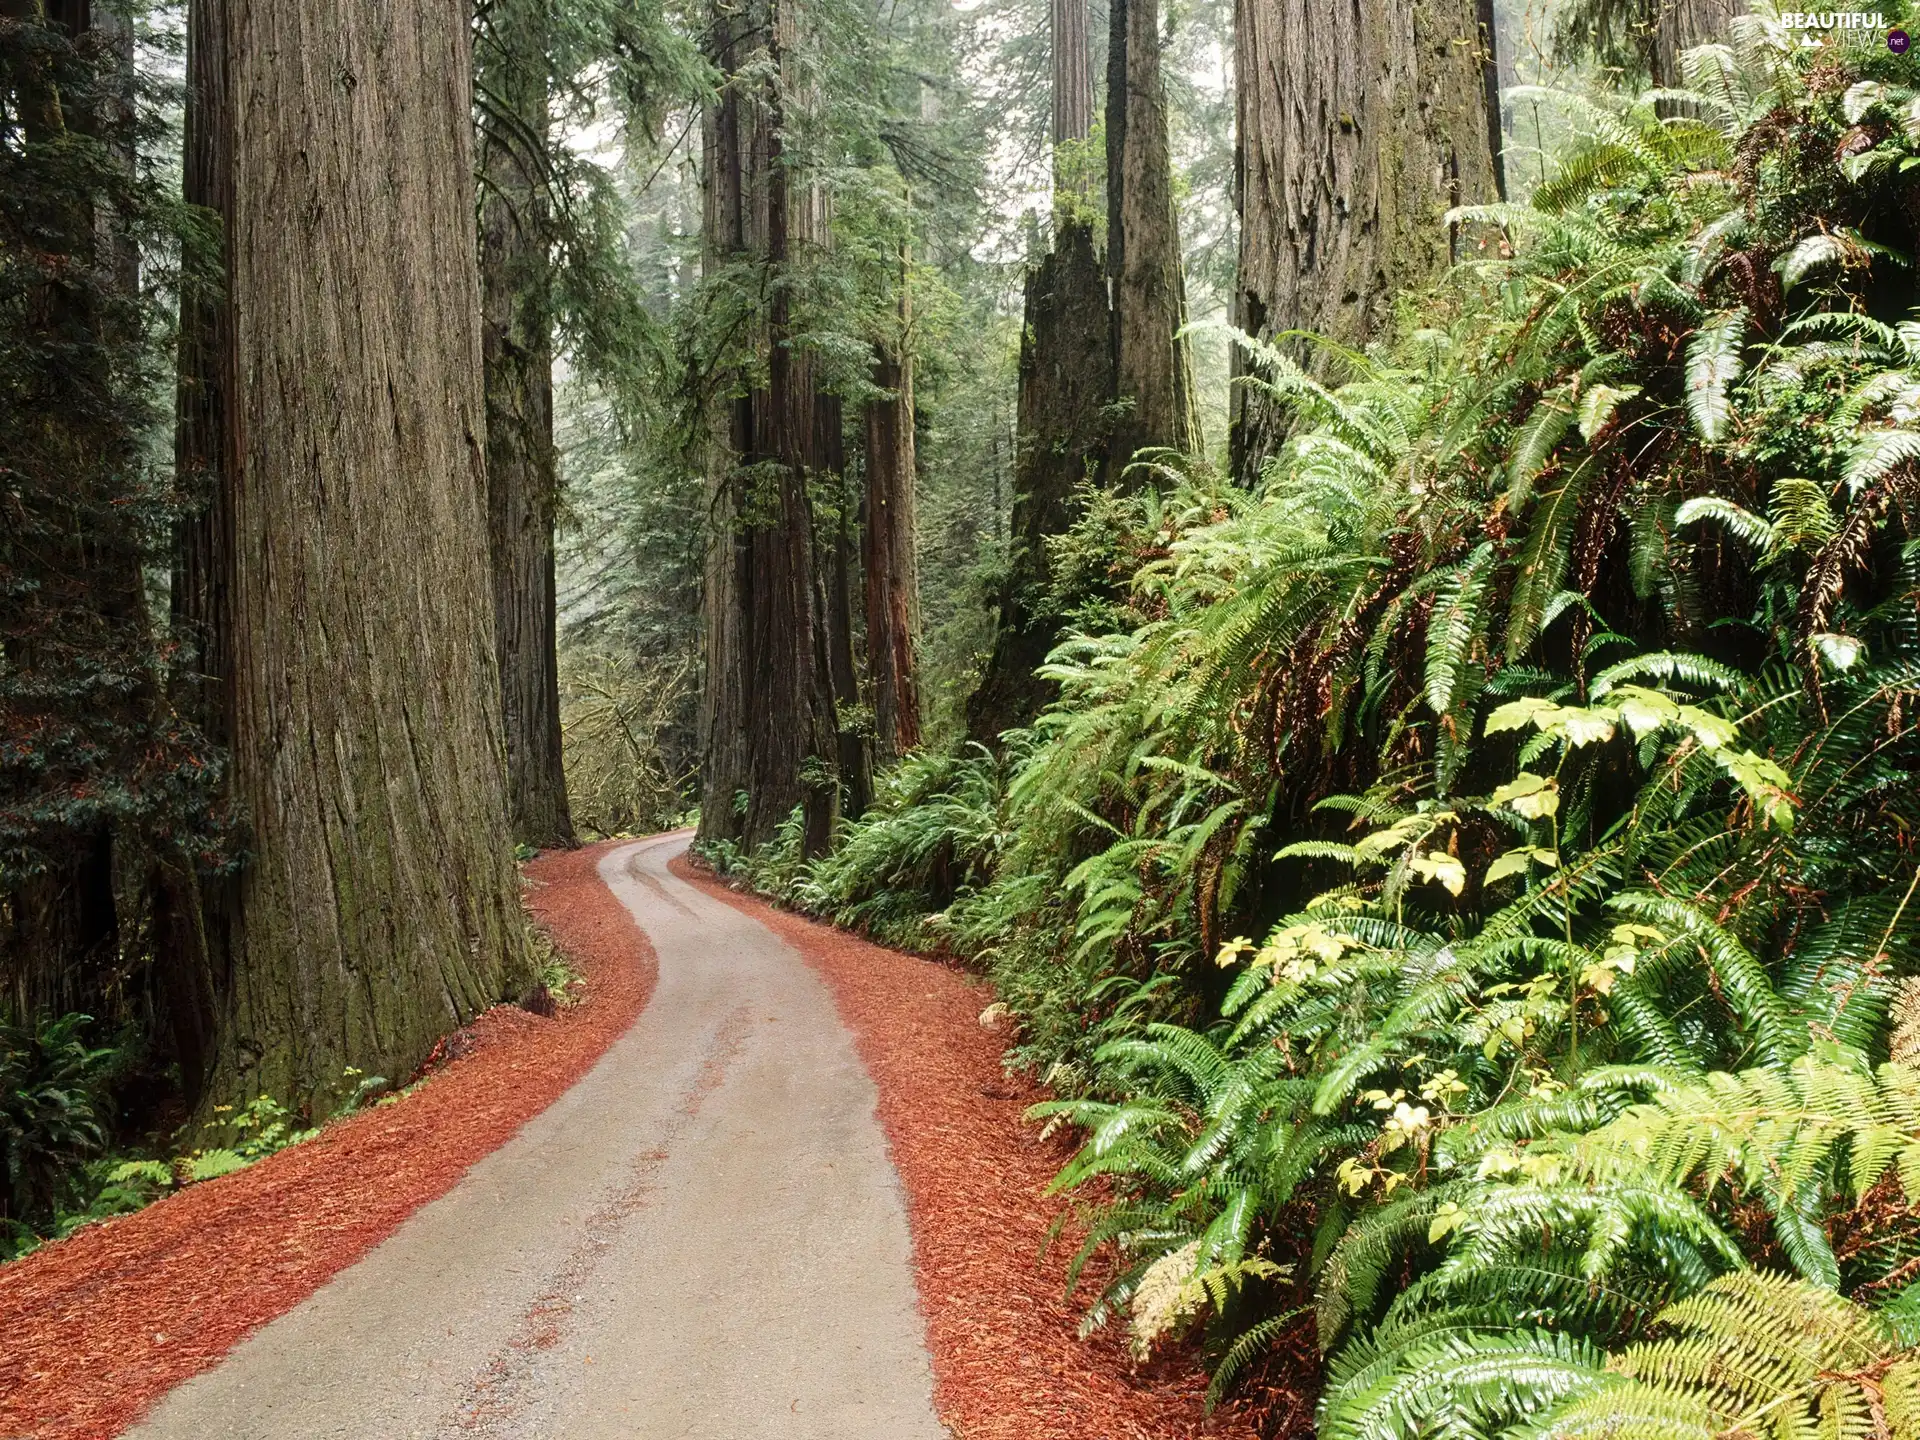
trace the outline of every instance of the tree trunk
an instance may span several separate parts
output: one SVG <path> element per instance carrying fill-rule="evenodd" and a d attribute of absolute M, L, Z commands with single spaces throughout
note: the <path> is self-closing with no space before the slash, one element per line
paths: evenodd
<path fill-rule="evenodd" d="M 867 654 L 876 759 L 889 765 L 921 744 L 916 644 L 918 598 L 915 541 L 915 490 L 916 474 L 912 358 L 904 337 L 912 319 L 903 258 L 900 310 L 903 336 L 876 344 L 873 383 L 884 395 L 868 401 L 865 414 L 866 489 L 863 557 Z"/>
<path fill-rule="evenodd" d="M 1653 32 L 1649 67 L 1654 87 L 1682 88 L 1685 84 L 1681 63 L 1682 52 L 1704 44 L 1725 43 L 1728 39 L 1733 18 L 1748 12 L 1749 6 L 1742 0 L 1660 0 Z"/>
<path fill-rule="evenodd" d="M 1002 732 L 1032 723 L 1055 689 L 1034 673 L 1056 641 L 1057 627 L 1046 541 L 1072 524 L 1076 487 L 1105 474 L 1114 386 L 1114 335 L 1108 289 L 1080 173 L 1065 174 L 1058 160 L 1060 147 L 1089 138 L 1092 120 L 1089 0 L 1053 0 L 1050 7 L 1055 165 L 1053 248 L 1026 275 L 1007 576 L 1000 595 L 993 647 L 979 684 L 967 702 L 969 738 L 997 749 Z"/>
<path fill-rule="evenodd" d="M 250 852 L 218 948 L 230 965 L 211 1096 L 231 1101 L 265 1093 L 321 1110 L 354 1087 L 348 1066 L 403 1082 L 442 1035 L 526 981 L 527 963 L 508 839 L 488 563 L 467 20 L 462 0 L 394 0 L 376 10 L 344 0 L 223 0 L 217 45 L 196 48 L 191 90 L 206 103 L 208 176 L 226 222 L 229 303 L 221 356 L 183 389 L 200 406 L 225 386 L 215 525 L 207 526 L 202 593 L 226 604 L 224 708 L 231 725 L 233 797 L 249 829 Z"/>
<path fill-rule="evenodd" d="M 1493 117 L 1489 115 L 1479 10 L 1472 0 L 1422 0 L 1411 6 L 1379 0 L 1330 7 L 1305 0 L 1236 0 L 1237 174 L 1242 259 L 1234 316 L 1239 327 L 1264 339 L 1304 329 L 1356 348 L 1387 330 L 1396 296 L 1426 282 L 1450 261 L 1450 242 L 1441 218 L 1452 205 L 1491 201 L 1497 194 Z M 1284 434 L 1284 416 L 1242 386 L 1235 386 L 1231 461 L 1234 473 L 1250 481 Z M 1325 372 L 1320 356 L 1295 344 L 1295 356 Z"/>
<path fill-rule="evenodd" d="M 1108 455 L 1118 471 L 1141 449 L 1156 446 L 1196 454 L 1199 442 L 1189 347 L 1179 332 L 1186 323 L 1184 286 L 1172 185 L 1168 113 L 1162 75 L 1158 0 L 1111 0 L 1106 131 L 1109 215 L 1107 261 L 1113 304 L 1113 374 L 1116 415 Z"/>
<path fill-rule="evenodd" d="M 1046 540 L 1066 530 L 1074 518 L 1076 487 L 1099 477 L 1106 453 L 1106 409 L 1112 396 L 1111 343 L 1105 281 L 1089 225 L 1071 220 L 1058 231 L 1053 251 L 1027 277 L 1019 377 L 1017 436 L 1008 577 L 1002 594 L 993 650 L 981 683 L 968 702 L 968 731 L 973 739 L 996 748 L 1001 732 L 1031 723 L 1056 689 L 1034 673 L 1056 642 L 1060 618 L 1051 602 L 1052 573 Z"/>
<path fill-rule="evenodd" d="M 707 484 L 708 514 L 703 580 L 703 677 L 699 721 L 701 741 L 701 810 L 696 839 L 702 845 L 743 840 L 748 785 L 747 720 L 750 701 L 746 622 L 750 555 L 740 502 L 743 485 L 737 470 L 752 452 L 756 393 L 745 392 L 712 404 Z M 755 98 L 742 74 L 754 61 L 767 14 L 763 0 L 735 6 L 716 4 L 711 13 L 707 55 L 723 81 L 717 100 L 703 114 L 703 263 L 709 279 L 726 265 L 763 263 L 765 239 L 764 159 L 755 153 L 765 139 L 756 111 Z M 757 322 L 744 344 L 751 351 L 765 342 Z"/>
<path fill-rule="evenodd" d="M 825 235 L 821 196 L 808 185 L 792 186 L 782 147 L 794 23 L 791 0 L 772 0 L 766 7 L 714 7 L 712 53 L 726 83 L 707 120 L 707 196 L 709 263 L 739 265 L 752 274 L 765 298 L 763 321 L 756 316 L 740 371 L 752 374 L 763 361 L 765 381 L 733 403 L 715 467 L 715 538 L 707 571 L 708 643 L 702 838 L 736 838 L 750 849 L 766 842 L 797 805 L 804 808 L 804 848 L 818 854 L 829 845 L 838 813 L 837 730 L 825 622 L 816 587 L 808 472 L 820 461 L 823 424 L 811 355 L 793 344 L 790 292 L 784 273 Z M 747 794 L 743 815 L 734 817 L 734 795 Z"/>
<path fill-rule="evenodd" d="M 1050 0 L 1049 16 L 1052 51 L 1052 142 L 1054 146 L 1087 139 L 1091 134 L 1094 106 L 1088 0 Z"/>
<path fill-rule="evenodd" d="M 181 286 L 175 438 L 176 475 L 187 505 L 175 529 L 170 602 L 172 632 L 182 652 L 174 673 L 174 704 L 216 744 L 229 745 L 234 730 L 233 501 L 222 477 L 227 471 L 233 350 L 229 310 L 225 302 L 227 247 L 222 236 L 218 271 L 186 266 Z M 237 916 L 238 886 L 232 877 L 207 878 L 182 858 L 162 859 L 157 885 L 156 930 L 161 986 L 188 1104 L 200 1101 L 218 1050 L 221 998 L 231 982 L 231 957 L 226 946 Z M 193 0 L 188 11 L 183 167 L 183 198 L 223 219 L 232 214 L 231 92 L 226 72 L 227 0 Z"/>
<path fill-rule="evenodd" d="M 551 33 L 548 0 L 493 0 L 475 55 L 480 105 L 480 256 L 487 435 L 488 506 L 497 656 L 507 764 L 507 792 L 513 839 L 537 848 L 575 843 L 566 791 L 558 694 L 554 533 L 558 483 L 553 427 L 549 197 L 547 180 L 549 132 L 548 74 Z"/>
<path fill-rule="evenodd" d="M 871 804 L 874 760 L 871 727 L 862 716 L 859 669 L 856 657 L 853 594 L 855 563 L 854 530 L 859 520 L 854 495 L 844 476 L 844 445 L 838 433 L 844 417 L 837 397 L 821 396 L 822 424 L 831 416 L 835 437 L 829 475 L 840 484 L 836 521 L 821 571 L 827 580 L 827 593 L 821 599 L 828 672 L 831 678 L 837 730 L 837 755 L 842 813 L 856 820 Z"/>

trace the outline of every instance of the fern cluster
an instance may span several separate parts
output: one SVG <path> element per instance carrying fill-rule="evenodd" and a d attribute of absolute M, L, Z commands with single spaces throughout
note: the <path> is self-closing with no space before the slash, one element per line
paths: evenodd
<path fill-rule="evenodd" d="M 981 957 L 1022 1025 L 1020 1052 L 1061 1094 L 1034 1115 L 1085 1137 L 1062 1175 L 1091 1324 L 1128 1323 L 1137 1350 L 1196 1337 L 1224 1388 L 1308 1313 L 1328 1361 L 1319 1423 L 1334 1436 L 1914 1434 L 1913 1314 L 1920 1317 L 1920 1041 L 1914 1040 L 1920 934 L 1911 804 L 1920 757 L 1920 312 L 1907 314 L 1920 108 L 1885 57 L 1809 63 L 1779 21 L 1759 13 L 1686 60 L 1690 92 L 1610 105 L 1556 94 L 1583 138 L 1526 203 L 1456 212 L 1454 224 L 1504 239 L 1453 273 L 1394 342 L 1310 373 L 1281 349 L 1241 337 L 1258 384 L 1293 413 L 1291 436 L 1251 487 L 1184 467 L 1097 507 L 1099 527 L 1063 541 L 1137 561 L 1123 611 L 1061 645 L 1047 668 L 1060 700 L 996 762 L 917 758 L 830 857 L 780 880 L 799 903 L 907 942 L 941 941 Z"/>

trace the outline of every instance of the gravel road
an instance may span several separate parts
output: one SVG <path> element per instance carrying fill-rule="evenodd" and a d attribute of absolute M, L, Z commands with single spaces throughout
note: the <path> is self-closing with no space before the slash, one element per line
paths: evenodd
<path fill-rule="evenodd" d="M 645 1013 L 578 1085 L 361 1260 L 285 1316 L 257 1331 L 218 1367 L 171 1392 L 131 1434 L 141 1440 L 451 1440 L 472 1436 L 522 1440 L 944 1440 L 931 1405 L 932 1375 L 916 1300 L 904 1204 L 874 1111 L 876 1095 L 824 985 L 766 926 L 672 877 L 666 866 L 687 840 L 673 835 L 610 851 L 599 870 L 658 951 L 659 985 Z"/>

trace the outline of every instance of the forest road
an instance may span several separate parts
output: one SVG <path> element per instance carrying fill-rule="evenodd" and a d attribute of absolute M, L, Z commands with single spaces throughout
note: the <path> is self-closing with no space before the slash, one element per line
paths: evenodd
<path fill-rule="evenodd" d="M 905 1203 L 874 1111 L 876 1094 L 824 983 L 764 925 L 669 875 L 667 864 L 688 842 L 681 834 L 621 846 L 602 859 L 599 872 L 651 939 L 660 960 L 656 993 L 636 1023 L 574 1088 L 357 1263 L 289 1313 L 254 1333 L 216 1368 L 172 1391 L 130 1434 L 142 1440 L 451 1440 L 472 1436 L 530 1440 L 943 1440 L 913 1276 Z"/>

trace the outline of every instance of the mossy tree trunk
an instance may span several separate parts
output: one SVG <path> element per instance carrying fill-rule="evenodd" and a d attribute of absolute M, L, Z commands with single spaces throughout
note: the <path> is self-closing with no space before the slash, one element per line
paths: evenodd
<path fill-rule="evenodd" d="M 466 8 L 460 0 L 396 0 L 375 9 L 346 0 L 216 0 L 191 56 L 190 198 L 217 206 L 226 226 L 227 310 L 210 324 L 199 296 L 183 392 L 214 480 L 209 507 L 181 557 L 208 635 L 232 751 L 232 796 L 247 829 L 248 855 L 233 894 L 201 915 L 222 984 L 210 1098 L 231 1101 L 265 1093 L 321 1110 L 352 1088 L 348 1067 L 404 1081 L 444 1033 L 527 982 L 527 957 L 508 838 L 489 570 Z"/>
<path fill-rule="evenodd" d="M 1459 239 L 1441 221 L 1450 206 L 1491 201 L 1497 196 L 1497 118 L 1489 114 L 1485 45 L 1491 43 L 1474 0 L 1367 0 L 1331 7 L 1304 0 L 1236 0 L 1237 152 L 1240 264 L 1234 319 L 1241 328 L 1264 339 L 1304 329 L 1356 348 L 1387 330 L 1395 297 L 1428 281 L 1448 262 Z M 1245 387 L 1235 386 L 1231 447 L 1233 472 L 1249 481 L 1283 436 L 1283 417 Z M 1296 344 L 1296 355 L 1324 372 L 1322 358 Z"/>
<path fill-rule="evenodd" d="M 1057 228 L 1053 249 L 1026 278 L 1017 406 L 1017 434 L 1008 573 L 1001 596 L 994 645 L 983 679 L 968 702 L 968 730 L 973 739 L 996 748 L 1002 732 L 1032 722 L 1056 688 L 1035 673 L 1057 641 L 1060 619 L 1052 602 L 1052 569 L 1046 540 L 1067 530 L 1076 516 L 1076 490 L 1084 481 L 1100 479 L 1106 462 L 1108 409 L 1113 394 L 1112 341 L 1106 282 L 1090 224 L 1068 216 Z"/>
<path fill-rule="evenodd" d="M 476 45 L 480 205 L 480 260 L 485 378 L 489 534 L 510 820 L 514 839 L 540 849 L 575 843 L 564 774 L 558 686 L 554 530 L 559 488 L 553 430 L 553 394 L 549 76 L 552 37 L 551 0 L 490 0 Z"/>

